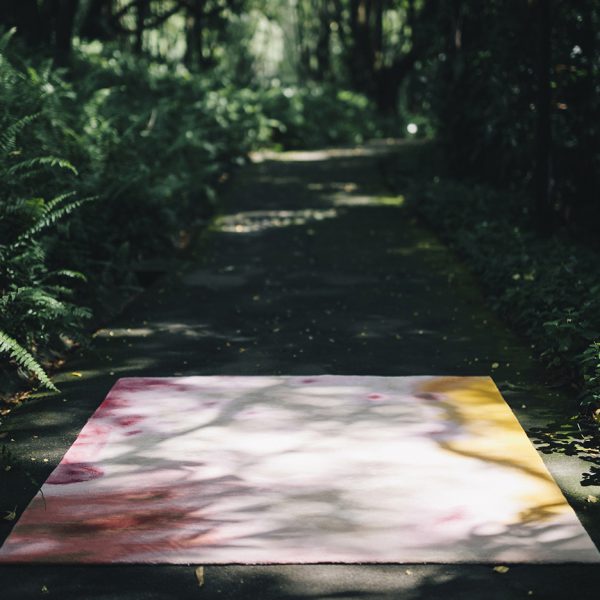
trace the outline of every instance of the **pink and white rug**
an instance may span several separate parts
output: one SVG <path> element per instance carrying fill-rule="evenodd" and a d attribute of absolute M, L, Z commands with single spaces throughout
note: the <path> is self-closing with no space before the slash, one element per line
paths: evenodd
<path fill-rule="evenodd" d="M 222 563 L 437 562 L 600 562 L 599 554 L 490 378 L 484 377 L 214 376 L 177 378 L 132 378 L 119 380 L 42 488 L 24 513 L 0 550 L 0 562 L 109 563 Z"/>

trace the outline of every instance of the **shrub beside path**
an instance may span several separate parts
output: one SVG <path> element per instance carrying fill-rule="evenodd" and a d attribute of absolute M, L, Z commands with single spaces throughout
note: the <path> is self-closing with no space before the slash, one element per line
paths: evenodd
<path fill-rule="evenodd" d="M 221 212 L 210 230 L 196 240 L 185 264 L 156 282 L 112 324 L 98 331 L 91 349 L 68 361 L 68 370 L 55 378 L 62 395 L 33 398 L 6 418 L 1 441 L 8 449 L 2 464 L 12 467 L 2 472 L 1 510 L 20 513 L 118 377 L 223 374 L 343 374 L 399 376 L 427 374 L 491 375 L 526 429 L 569 418 L 576 410 L 575 402 L 544 388 L 541 369 L 533 362 L 525 345 L 488 310 L 475 282 L 455 258 L 382 183 L 381 158 L 396 146 L 380 143 L 359 148 L 256 155 L 253 163 L 236 174 L 227 188 Z M 592 599 L 599 588 L 600 576 L 595 566 L 531 565 L 494 570 L 494 565 L 291 565 L 206 567 L 201 590 L 192 568 L 183 566 L 47 567 L 0 567 L 2 598 L 35 598 L 49 594 L 62 598 L 401 598 L 565 598 Z M 546 455 L 545 460 L 597 544 L 600 540 L 600 504 L 588 500 L 598 495 L 598 488 L 582 488 L 579 480 L 588 465 L 575 457 Z M 0 540 L 9 532 L 11 520 L 3 519 Z"/>

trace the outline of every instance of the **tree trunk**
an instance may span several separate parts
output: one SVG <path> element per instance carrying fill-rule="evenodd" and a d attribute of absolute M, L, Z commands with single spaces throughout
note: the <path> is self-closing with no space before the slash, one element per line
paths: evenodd
<path fill-rule="evenodd" d="M 145 29 L 146 20 L 150 12 L 149 0 L 140 0 L 137 5 L 136 10 L 136 17 L 135 34 L 133 50 L 135 54 L 141 55 L 143 51 L 143 36 Z"/>
<path fill-rule="evenodd" d="M 574 172 L 577 189 L 575 195 L 577 199 L 576 205 L 572 207 L 572 202 L 567 202 L 563 209 L 563 216 L 567 218 L 571 217 L 579 225 L 587 223 L 592 224 L 600 223 L 600 174 L 598 168 L 598 158 L 600 154 L 600 142 L 594 127 L 590 127 L 588 122 L 580 118 L 577 134 L 580 141 L 577 148 L 578 158 Z M 588 3 L 583 18 L 580 44 L 585 61 L 586 74 L 581 84 L 581 92 L 576 101 L 580 105 L 572 107 L 582 115 L 590 114 L 590 103 L 596 102 L 596 79 L 594 71 L 598 53 L 598 46 L 596 36 L 598 30 L 597 13 L 593 4 Z"/>
<path fill-rule="evenodd" d="M 539 36 L 538 42 L 537 81 L 537 98 L 536 107 L 537 117 L 535 141 L 535 169 L 534 176 L 536 221 L 540 229 L 546 231 L 550 229 L 552 224 L 551 169 L 551 146 L 552 142 L 551 123 L 551 13 L 550 0 L 537 0 L 536 6 Z"/>
<path fill-rule="evenodd" d="M 57 64 L 63 66 L 69 62 L 72 47 L 73 29 L 75 16 L 78 6 L 78 0 L 57 0 L 55 18 L 54 29 L 55 59 Z"/>
<path fill-rule="evenodd" d="M 194 0 L 188 10 L 186 33 L 186 49 L 184 59 L 185 64 L 189 69 L 194 70 L 201 68 L 204 63 L 204 51 L 203 28 L 205 0 Z"/>
<path fill-rule="evenodd" d="M 374 24 L 373 25 L 373 40 L 372 45 L 374 68 L 379 70 L 383 65 L 383 52 L 384 48 L 383 25 L 383 6 L 384 0 L 374 0 L 375 6 L 373 13 Z"/>
<path fill-rule="evenodd" d="M 349 62 L 348 67 L 354 82 L 354 86 L 357 90 L 366 94 L 372 98 L 376 93 L 376 89 L 373 55 L 373 50 L 370 37 L 369 25 L 370 15 L 370 2 L 367 0 L 351 0 L 350 9 L 350 23 L 353 43 L 352 46 L 352 51 L 349 56 Z"/>
<path fill-rule="evenodd" d="M 377 92 L 376 103 L 379 114 L 392 116 L 397 114 L 399 99 L 399 83 L 396 79 L 393 68 L 388 67 L 378 70 Z"/>
<path fill-rule="evenodd" d="M 115 38 L 116 33 L 112 24 L 113 6 L 113 0 L 93 0 L 88 4 L 88 8 L 84 16 L 81 24 L 80 33 L 81 37 L 88 40 L 94 40 L 107 41 Z"/>
<path fill-rule="evenodd" d="M 330 45 L 331 28 L 330 25 L 331 18 L 329 6 L 329 0 L 321 0 L 319 19 L 319 27 L 316 48 L 317 69 L 316 76 L 319 81 L 323 81 L 329 77 L 331 68 Z"/>

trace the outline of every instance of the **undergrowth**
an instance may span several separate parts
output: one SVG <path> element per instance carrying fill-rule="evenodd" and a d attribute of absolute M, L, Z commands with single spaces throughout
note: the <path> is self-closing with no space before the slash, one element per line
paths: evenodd
<path fill-rule="evenodd" d="M 0 322 L 0 395 L 11 395 L 23 382 L 54 388 L 44 369 L 68 347 L 87 341 L 86 328 L 91 316 L 104 319 L 140 286 L 144 263 L 159 260 L 167 264 L 193 229 L 201 228 L 214 212 L 218 187 L 226 172 L 243 163 L 250 150 L 260 147 L 290 148 L 361 142 L 382 131 L 366 98 L 326 86 L 242 88 L 211 72 L 195 75 L 171 65 L 129 54 L 116 47 L 94 43 L 76 47 L 69 70 L 56 68 L 50 59 L 30 55 L 9 32 L 0 41 Z"/>
<path fill-rule="evenodd" d="M 550 382 L 558 386 L 566 386 L 576 391 L 580 407 L 585 414 L 598 418 L 600 413 L 600 276 L 598 252 L 563 232 L 548 236 L 541 234 L 527 209 L 528 201 L 520 195 L 442 176 L 432 146 L 411 149 L 413 164 L 403 174 L 399 171 L 407 162 L 408 153 L 394 163 L 392 178 L 394 184 L 408 190 L 414 208 L 450 246 L 455 249 L 480 280 L 494 308 L 521 334 L 530 340 L 533 350 L 547 369 Z"/>

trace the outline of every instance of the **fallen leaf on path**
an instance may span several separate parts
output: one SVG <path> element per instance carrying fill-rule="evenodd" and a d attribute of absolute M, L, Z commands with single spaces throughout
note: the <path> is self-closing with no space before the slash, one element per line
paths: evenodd
<path fill-rule="evenodd" d="M 4 520 L 11 521 L 15 520 L 16 516 L 16 505 L 15 508 L 11 511 L 5 511 L 5 515 L 3 518 Z"/>
<path fill-rule="evenodd" d="M 84 376 L 83 375 L 81 372 L 75 371 L 70 373 L 71 376 L 80 378 Z"/>

